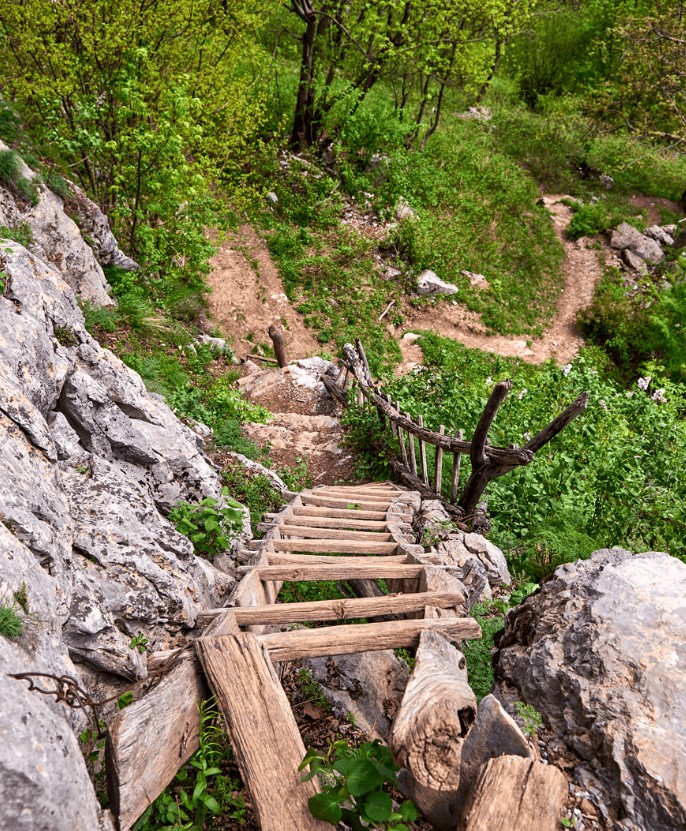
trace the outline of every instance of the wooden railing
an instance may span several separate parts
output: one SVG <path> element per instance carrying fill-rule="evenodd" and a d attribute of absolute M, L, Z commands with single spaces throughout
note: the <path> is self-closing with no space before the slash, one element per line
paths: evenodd
<path fill-rule="evenodd" d="M 357 338 L 355 345 L 347 344 L 342 349 L 342 371 L 336 380 L 324 374 L 322 380 L 329 391 L 344 407 L 349 405 L 348 389 L 352 386 L 356 387 L 358 405 L 374 407 L 394 440 L 386 445 L 398 451 L 389 453 L 389 461 L 397 477 L 404 483 L 426 496 L 440 500 L 451 514 L 459 519 L 469 520 L 473 527 L 485 521 L 484 511 L 476 508 L 489 482 L 520 466 L 529 464 L 536 453 L 581 413 L 588 405 L 588 393 L 583 393 L 555 419 L 520 448 L 514 445 L 507 448 L 493 447 L 488 440 L 488 434 L 498 410 L 512 388 L 509 380 L 500 381 L 494 387 L 479 420 L 471 441 L 465 441 L 462 429 L 449 436 L 443 424 L 437 432 L 425 427 L 421 416 L 416 419 L 401 409 L 373 380 L 363 346 Z M 461 493 L 459 489 L 461 455 L 469 456 L 471 472 Z M 445 453 L 452 457 L 452 472 L 448 486 L 443 483 L 443 470 Z M 429 475 L 429 452 L 434 455 L 433 476 Z M 427 453 L 427 445 L 434 449 Z"/>

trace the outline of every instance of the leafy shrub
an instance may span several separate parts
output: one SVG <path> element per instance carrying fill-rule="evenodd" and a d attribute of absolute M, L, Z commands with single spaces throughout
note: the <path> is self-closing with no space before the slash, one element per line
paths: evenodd
<path fill-rule="evenodd" d="M 25 222 L 20 222 L 18 226 L 14 228 L 10 228 L 6 226 L 0 226 L 0 238 L 9 239 L 14 241 L 27 248 L 32 244 L 34 240 L 32 230 L 29 224 Z"/>
<path fill-rule="evenodd" d="M 183 502 L 170 511 L 169 518 L 179 532 L 188 537 L 193 544 L 196 554 L 210 559 L 229 548 L 232 536 L 242 528 L 242 512 L 240 503 L 229 497 L 227 488 L 222 488 L 221 501 L 210 497 L 205 498 L 195 505 Z"/>
<path fill-rule="evenodd" d="M 391 795 L 387 792 L 388 786 L 397 788 L 396 767 L 389 749 L 378 741 L 364 743 L 358 748 L 350 748 L 347 742 L 342 740 L 332 743 L 326 756 L 316 750 L 309 750 L 300 766 L 300 771 L 309 765 L 310 773 L 303 776 L 303 781 L 308 781 L 318 774 L 322 787 L 321 792 L 309 798 L 308 803 L 310 811 L 314 817 L 335 826 L 343 821 L 355 831 L 366 828 L 382 828 L 391 831 L 408 831 L 407 822 L 413 822 L 418 816 L 418 812 L 412 801 L 406 800 L 394 811 Z"/>
<path fill-rule="evenodd" d="M 601 202 L 585 204 L 576 207 L 573 217 L 566 230 L 566 234 L 569 239 L 576 240 L 582 237 L 594 236 L 608 229 L 614 224 L 613 219 L 608 212 L 607 207 Z"/>
<path fill-rule="evenodd" d="M 20 613 L 21 609 L 17 601 L 4 599 L 0 601 L 0 634 L 8 639 L 13 639 L 18 637 L 23 633 L 24 627 L 24 621 Z"/>
<path fill-rule="evenodd" d="M 35 184 L 27 178 L 21 175 L 22 170 L 21 161 L 17 153 L 12 150 L 0 150 L 0 181 L 10 188 L 17 195 L 32 205 L 37 205 L 39 201 L 39 194 Z"/>

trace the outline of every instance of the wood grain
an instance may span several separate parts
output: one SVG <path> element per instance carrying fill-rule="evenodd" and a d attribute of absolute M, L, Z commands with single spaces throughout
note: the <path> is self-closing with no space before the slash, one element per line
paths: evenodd
<path fill-rule="evenodd" d="M 305 754 L 305 749 L 288 701 L 265 649 L 253 634 L 240 634 L 236 636 L 201 638 L 196 642 L 196 649 L 210 685 L 225 720 L 231 744 L 244 781 L 249 790 L 261 831 L 322 831 L 331 827 L 313 818 L 307 806 L 307 799 L 319 790 L 315 780 L 301 782 L 298 767 Z"/>

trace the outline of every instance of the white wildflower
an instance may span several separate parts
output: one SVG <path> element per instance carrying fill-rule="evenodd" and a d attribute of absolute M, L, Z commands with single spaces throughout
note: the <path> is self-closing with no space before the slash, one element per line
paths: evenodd
<path fill-rule="evenodd" d="M 648 388 L 652 379 L 652 376 L 647 376 L 646 378 L 640 377 L 637 382 L 637 386 L 643 391 L 647 391 Z"/>
<path fill-rule="evenodd" d="M 568 376 L 572 369 L 572 365 L 573 364 L 569 363 L 564 366 L 563 366 L 561 371 L 562 371 L 563 376 L 567 377 Z"/>
<path fill-rule="evenodd" d="M 634 394 L 634 392 L 632 391 L 627 391 L 626 390 L 625 395 L 628 398 L 632 398 Z"/>
<path fill-rule="evenodd" d="M 525 387 L 518 395 L 518 400 L 522 400 L 525 395 L 526 395 L 528 391 Z"/>
<path fill-rule="evenodd" d="M 485 381 L 485 385 L 488 386 L 492 385 L 493 381 L 493 380 L 489 375 Z"/>
<path fill-rule="evenodd" d="M 528 442 L 531 438 L 531 434 L 528 430 L 527 432 L 525 432 L 523 437 L 525 441 L 527 441 Z"/>
<path fill-rule="evenodd" d="M 608 411 L 608 408 L 606 403 L 604 399 L 599 399 L 598 401 L 598 405 L 606 412 Z"/>
<path fill-rule="evenodd" d="M 653 392 L 651 398 L 658 403 L 663 404 L 668 402 L 665 396 L 665 388 L 659 388 Z"/>

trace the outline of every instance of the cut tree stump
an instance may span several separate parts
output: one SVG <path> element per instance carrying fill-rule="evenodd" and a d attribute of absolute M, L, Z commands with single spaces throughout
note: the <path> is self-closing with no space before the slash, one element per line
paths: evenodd
<path fill-rule="evenodd" d="M 307 799 L 319 791 L 315 779 L 302 783 L 298 769 L 305 755 L 305 749 L 288 701 L 266 651 L 256 636 L 247 633 L 234 636 L 201 638 L 196 641 L 196 649 L 219 708 L 225 718 L 227 730 L 243 779 L 250 793 L 261 831 L 324 831 L 331 826 L 314 819 L 307 806 Z"/>
<path fill-rule="evenodd" d="M 397 764 L 404 769 L 399 776 L 400 788 L 404 795 L 414 801 L 420 811 L 431 824 L 440 829 L 455 829 L 458 819 L 460 771 L 462 749 L 465 738 L 476 717 L 476 700 L 467 680 L 466 662 L 463 654 L 436 631 L 430 629 L 422 632 L 415 658 L 415 665 L 391 729 L 389 744 Z"/>
<path fill-rule="evenodd" d="M 517 756 L 502 756 L 492 759 L 482 768 L 469 805 L 458 831 L 511 831 L 516 828 L 528 831 L 559 831 L 561 818 L 568 794 L 568 783 L 563 773 L 555 767 Z"/>

